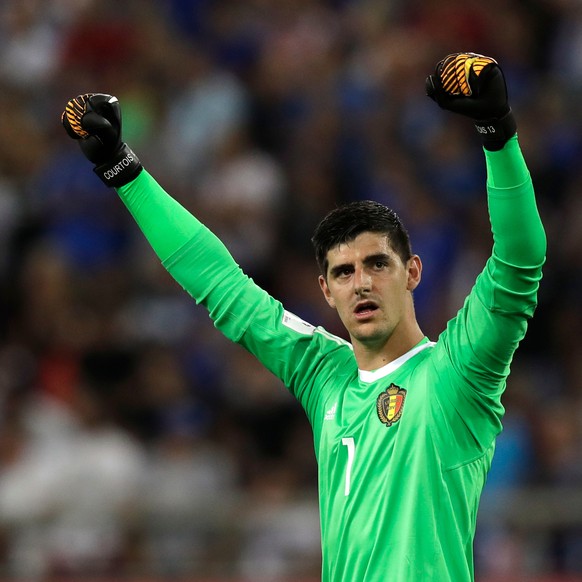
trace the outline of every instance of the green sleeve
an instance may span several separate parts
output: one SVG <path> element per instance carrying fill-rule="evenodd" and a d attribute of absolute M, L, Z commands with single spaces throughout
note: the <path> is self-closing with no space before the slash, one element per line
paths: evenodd
<path fill-rule="evenodd" d="M 174 199 L 167 194 L 147 171 L 143 170 L 136 179 L 117 190 L 120 197 L 144 234 L 158 257 L 163 262 L 198 235 L 204 228 L 200 222 Z"/>
<path fill-rule="evenodd" d="M 354 363 L 353 352 L 347 343 L 303 321 L 285 310 L 282 304 L 253 282 L 241 269 L 219 238 L 173 198 L 144 170 L 135 180 L 119 189 L 118 193 L 164 266 L 179 284 L 199 303 L 205 306 L 216 327 L 229 339 L 240 344 L 253 354 L 291 390 L 311 417 L 318 405 L 324 379 L 335 372 L 338 356 L 345 370 L 347 363 Z M 334 358 L 327 357 L 334 352 Z"/>
<path fill-rule="evenodd" d="M 501 151 L 485 151 L 487 170 L 487 182 L 489 210 L 494 242 L 493 254 L 498 259 L 516 267 L 536 267 L 538 280 L 541 276 L 541 266 L 545 260 L 546 244 L 546 237 L 537 207 L 532 182 L 516 136 L 514 136 Z M 538 288 L 535 284 L 532 288 Z"/>
<path fill-rule="evenodd" d="M 545 258 L 546 238 L 536 204 L 533 186 L 516 137 L 498 152 L 486 152 L 488 205 L 493 239 L 492 253 L 464 304 L 439 338 L 436 348 L 442 381 L 437 396 L 442 406 L 442 413 L 448 416 L 450 424 L 457 427 L 460 432 L 468 432 L 484 449 L 490 445 L 499 429 L 503 410 L 501 399 L 516 349 L 526 333 L 528 320 L 533 316 L 537 303 L 537 295 Z"/>
<path fill-rule="evenodd" d="M 491 388 L 492 379 L 497 386 L 504 383 L 514 352 L 526 333 L 527 321 L 532 317 L 537 305 L 537 294 L 545 260 L 546 238 L 536 203 L 533 185 L 516 137 L 514 137 L 498 152 L 486 151 L 488 204 L 493 240 L 492 253 L 463 307 L 457 316 L 449 325 L 449 341 L 454 341 L 453 356 L 458 370 L 476 385 L 483 383 L 483 389 Z"/>
<path fill-rule="evenodd" d="M 167 270 L 197 302 L 207 307 L 213 320 L 221 325 L 221 331 L 234 341 L 238 341 L 252 317 L 258 303 L 265 300 L 265 292 L 252 283 L 240 268 L 222 242 L 193 215 L 173 198 L 144 170 L 134 181 L 119 189 L 118 193 Z M 228 307 L 232 302 L 237 309 Z"/>

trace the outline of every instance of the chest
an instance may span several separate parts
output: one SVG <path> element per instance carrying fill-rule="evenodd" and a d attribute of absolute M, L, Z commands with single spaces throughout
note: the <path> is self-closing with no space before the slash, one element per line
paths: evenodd
<path fill-rule="evenodd" d="M 326 406 L 315 442 L 319 466 L 320 485 L 330 503 L 336 503 L 341 506 L 361 495 L 363 499 L 381 499 L 393 488 L 428 480 L 426 473 L 438 465 L 437 452 L 429 424 L 429 409 L 426 397 L 426 386 L 418 380 L 402 376 L 366 384 L 357 381 L 348 383 Z"/>
<path fill-rule="evenodd" d="M 383 463 L 395 451 L 422 447 L 429 437 L 428 427 L 430 412 L 429 396 L 426 385 L 419 378 L 395 377 L 367 384 L 360 382 L 356 379 L 348 383 L 326 400 L 321 416 L 320 428 L 316 446 L 320 456 L 333 456 L 347 444 L 353 441 L 370 459 L 374 458 Z"/>

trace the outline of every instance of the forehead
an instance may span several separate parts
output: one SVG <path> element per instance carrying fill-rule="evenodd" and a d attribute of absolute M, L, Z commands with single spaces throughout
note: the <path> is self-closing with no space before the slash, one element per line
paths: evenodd
<path fill-rule="evenodd" d="M 368 256 L 380 254 L 393 255 L 396 253 L 392 248 L 388 235 L 384 233 L 365 232 L 360 234 L 355 238 L 347 242 L 338 244 L 330 249 L 327 254 L 327 259 L 330 266 L 332 265 L 349 261 L 361 260 Z"/>

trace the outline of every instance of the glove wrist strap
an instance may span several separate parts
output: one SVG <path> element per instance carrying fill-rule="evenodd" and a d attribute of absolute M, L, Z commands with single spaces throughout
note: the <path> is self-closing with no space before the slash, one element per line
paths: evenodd
<path fill-rule="evenodd" d="M 482 139 L 483 147 L 490 151 L 497 151 L 503 148 L 504 144 L 517 132 L 517 125 L 511 107 L 508 112 L 502 117 L 497 119 L 491 119 L 483 121 L 474 120 L 475 127 Z"/>
<path fill-rule="evenodd" d="M 106 186 L 117 188 L 122 186 L 130 182 L 137 177 L 143 168 L 136 154 L 124 142 L 121 146 L 108 161 L 95 167 L 94 171 Z"/>

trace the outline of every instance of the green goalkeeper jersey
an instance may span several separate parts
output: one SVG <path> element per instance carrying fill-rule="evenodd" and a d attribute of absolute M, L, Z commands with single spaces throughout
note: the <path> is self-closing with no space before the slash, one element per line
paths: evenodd
<path fill-rule="evenodd" d="M 499 152 L 486 152 L 489 208 L 494 240 L 493 252 L 464 304 L 435 343 L 426 338 L 400 358 L 375 371 L 359 371 L 351 344 L 296 317 L 243 273 L 221 242 L 202 224 L 174 200 L 145 171 L 118 191 L 169 272 L 198 302 L 206 306 L 217 328 L 234 342 L 240 343 L 281 379 L 302 405 L 312 425 L 318 466 L 323 582 L 463 582 L 473 580 L 472 548 L 479 498 L 489 470 L 504 410 L 501 401 L 514 352 L 535 309 L 537 291 L 545 255 L 545 236 L 536 207 L 532 185 L 515 137 Z"/>

